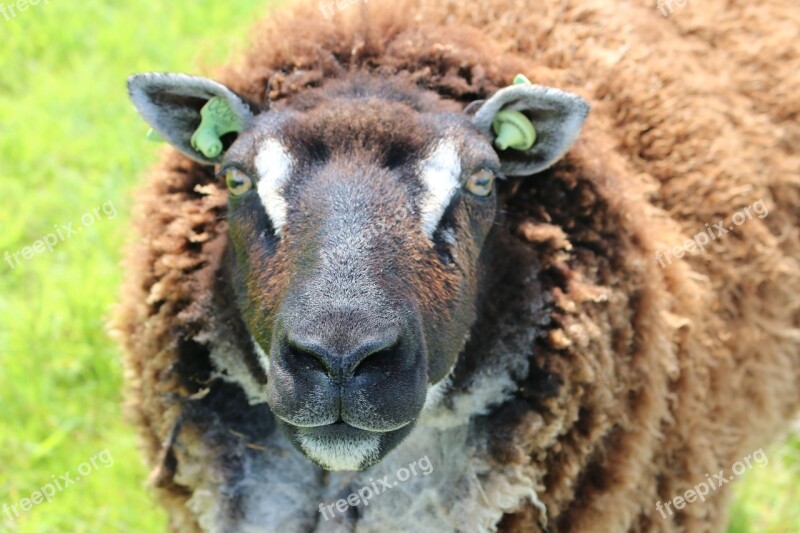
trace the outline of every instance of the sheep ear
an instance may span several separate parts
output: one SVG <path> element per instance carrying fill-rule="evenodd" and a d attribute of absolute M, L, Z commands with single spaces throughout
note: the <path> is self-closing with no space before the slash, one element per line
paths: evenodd
<path fill-rule="evenodd" d="M 208 165 L 214 165 L 221 161 L 224 151 L 230 144 L 232 135 L 242 131 L 255 118 L 251 105 L 225 86 L 209 79 L 180 74 L 160 73 L 147 73 L 131 76 L 128 80 L 128 90 L 134 106 L 155 132 L 192 160 Z"/>
<path fill-rule="evenodd" d="M 532 84 L 520 75 L 514 85 L 500 90 L 487 100 L 475 103 L 467 108 L 468 113 L 474 112 L 474 122 L 480 131 L 492 140 L 500 158 L 503 172 L 508 176 L 527 176 L 543 171 L 558 161 L 566 152 L 576 139 L 589 112 L 589 105 L 579 96 L 556 89 Z"/>

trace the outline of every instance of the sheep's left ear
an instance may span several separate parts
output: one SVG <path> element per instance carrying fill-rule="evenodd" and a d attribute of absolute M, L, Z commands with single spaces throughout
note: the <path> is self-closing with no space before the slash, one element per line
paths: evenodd
<path fill-rule="evenodd" d="M 128 88 L 131 100 L 139 113 L 157 133 L 189 158 L 207 165 L 218 164 L 222 159 L 223 153 L 236 134 L 244 130 L 253 119 L 255 107 L 225 86 L 209 79 L 181 74 L 163 73 L 148 73 L 131 76 L 128 80 Z"/>
<path fill-rule="evenodd" d="M 470 106 L 467 112 L 474 112 L 474 123 L 494 144 L 500 158 L 503 172 L 508 176 L 527 176 L 543 171 L 558 161 L 575 141 L 589 112 L 589 105 L 577 95 L 556 89 L 532 84 L 520 75 L 513 85 L 500 90 L 487 100 Z"/>

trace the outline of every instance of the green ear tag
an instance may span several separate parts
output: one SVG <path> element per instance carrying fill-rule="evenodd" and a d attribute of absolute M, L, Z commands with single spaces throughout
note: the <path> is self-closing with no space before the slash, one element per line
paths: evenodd
<path fill-rule="evenodd" d="M 209 159 L 214 159 L 222 153 L 223 147 L 221 137 L 227 133 L 243 131 L 244 125 L 241 119 L 235 115 L 225 100 L 219 97 L 214 97 L 207 102 L 201 110 L 201 123 L 191 138 L 192 147 Z"/>
<path fill-rule="evenodd" d="M 513 84 L 516 85 L 532 85 L 532 84 L 528 78 L 522 74 L 518 74 L 514 79 Z"/>
<path fill-rule="evenodd" d="M 495 144 L 500 150 L 505 150 L 509 148 L 522 151 L 529 150 L 536 143 L 536 132 L 534 127 L 530 120 L 521 112 L 513 110 L 503 110 L 498 113 L 493 123 L 493 129 L 496 135 Z"/>
<path fill-rule="evenodd" d="M 502 110 L 497 115 L 492 124 L 493 129 L 496 135 L 495 144 L 500 150 L 505 150 L 509 148 L 522 151 L 529 150 L 535 144 L 537 137 L 536 131 L 532 123 L 523 113 L 513 110 Z M 531 83 L 523 74 L 519 74 L 515 77 L 513 85 L 531 85 Z"/>

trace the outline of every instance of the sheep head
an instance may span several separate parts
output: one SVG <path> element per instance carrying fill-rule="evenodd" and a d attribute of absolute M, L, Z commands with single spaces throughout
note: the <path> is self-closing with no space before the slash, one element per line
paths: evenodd
<path fill-rule="evenodd" d="M 379 461 L 411 432 L 425 406 L 435 401 L 465 344 L 476 317 L 478 290 L 485 275 L 480 252 L 495 219 L 496 179 L 535 174 L 556 162 L 576 139 L 589 108 L 578 96 L 521 82 L 463 110 L 459 104 L 397 81 L 381 81 L 367 75 L 330 83 L 262 109 L 215 81 L 176 74 L 143 74 L 128 80 L 133 104 L 154 129 L 185 155 L 205 165 L 216 165 L 229 190 L 230 282 L 253 344 L 253 356 L 266 401 L 289 440 L 311 460 L 328 470 L 364 469 Z M 532 121 L 537 134 L 532 147 L 529 130 L 514 149 L 496 138 L 502 112 L 515 112 L 508 120 Z"/>

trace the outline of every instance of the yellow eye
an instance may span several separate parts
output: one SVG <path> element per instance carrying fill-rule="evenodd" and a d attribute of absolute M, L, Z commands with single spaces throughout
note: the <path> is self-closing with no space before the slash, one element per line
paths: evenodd
<path fill-rule="evenodd" d="M 234 196 L 240 196 L 252 189 L 253 185 L 252 180 L 243 172 L 237 169 L 231 169 L 225 172 L 225 177 L 227 186 L 230 192 Z"/>
<path fill-rule="evenodd" d="M 464 187 L 471 193 L 483 197 L 488 196 L 492 193 L 495 177 L 494 173 L 488 170 L 482 170 L 469 177 Z"/>

